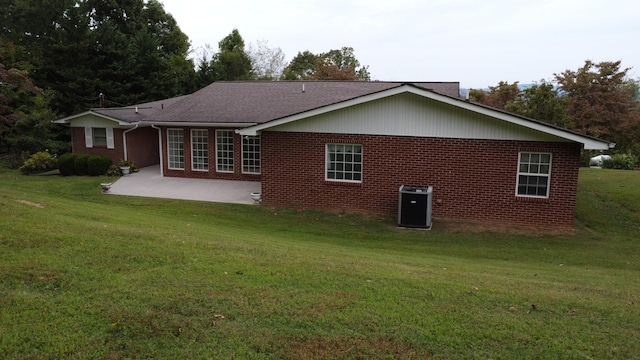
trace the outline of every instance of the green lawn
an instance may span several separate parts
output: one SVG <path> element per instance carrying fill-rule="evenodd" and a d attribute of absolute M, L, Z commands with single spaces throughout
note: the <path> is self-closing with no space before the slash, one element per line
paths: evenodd
<path fill-rule="evenodd" d="M 575 233 L 562 235 L 536 235 L 456 231 L 454 226 L 442 227 L 435 218 L 433 231 L 397 230 L 394 220 L 310 212 L 274 211 L 263 207 L 101 195 L 99 185 L 105 178 L 42 176 L 23 176 L 13 171 L 0 170 L 0 359 L 122 359 L 127 358 L 308 359 L 639 359 L 640 351 L 640 171 L 581 169 Z"/>

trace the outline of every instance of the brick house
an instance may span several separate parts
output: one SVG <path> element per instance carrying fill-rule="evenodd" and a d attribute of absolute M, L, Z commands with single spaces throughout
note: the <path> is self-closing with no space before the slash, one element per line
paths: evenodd
<path fill-rule="evenodd" d="M 122 108 L 95 109 L 56 121 L 71 126 L 74 152 L 110 155 L 114 161 L 130 158 L 140 167 L 159 163 L 164 176 L 261 181 L 263 205 L 274 207 L 398 214 L 398 187 L 407 184 L 433 187 L 433 217 L 466 219 L 539 226 L 571 226 L 573 222 L 580 153 L 581 149 L 608 150 L 613 144 L 551 125 L 459 99 L 459 83 L 437 83 L 312 81 L 307 82 L 217 82 L 190 95 Z"/>

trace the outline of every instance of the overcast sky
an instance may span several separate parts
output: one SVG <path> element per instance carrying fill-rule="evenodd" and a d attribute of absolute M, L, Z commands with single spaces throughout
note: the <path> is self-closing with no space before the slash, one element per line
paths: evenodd
<path fill-rule="evenodd" d="M 353 47 L 361 64 L 368 65 L 373 80 L 390 81 L 459 81 L 462 88 L 481 88 L 497 85 L 499 81 L 530 83 L 541 79 L 550 80 L 554 75 L 567 69 L 578 70 L 587 58 L 596 62 L 622 60 L 622 67 L 634 67 L 629 73 L 635 79 L 640 78 L 640 0 L 483 0 L 479 1 L 467 0 L 308 0 L 160 0 L 168 13 L 173 15 L 182 31 L 187 34 L 194 50 L 209 43 L 216 52 L 218 42 L 236 27 L 247 44 L 267 40 L 270 47 L 281 47 L 288 62 L 299 52 L 306 50 L 319 53 L 345 46 Z"/>

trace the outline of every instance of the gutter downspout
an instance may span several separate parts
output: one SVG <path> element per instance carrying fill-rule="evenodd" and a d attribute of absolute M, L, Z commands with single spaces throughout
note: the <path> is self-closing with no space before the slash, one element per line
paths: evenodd
<path fill-rule="evenodd" d="M 160 165 L 161 177 L 164 177 L 163 156 L 162 137 L 162 133 L 161 128 L 160 128 L 155 125 L 151 125 L 151 128 L 158 130 L 159 148 L 159 157 Z"/>
<path fill-rule="evenodd" d="M 128 160 L 128 154 L 127 147 L 126 134 L 138 128 L 140 123 L 138 122 L 137 121 L 134 128 L 128 129 L 123 132 L 123 149 L 124 155 L 123 153 L 124 159 L 124 160 Z"/>

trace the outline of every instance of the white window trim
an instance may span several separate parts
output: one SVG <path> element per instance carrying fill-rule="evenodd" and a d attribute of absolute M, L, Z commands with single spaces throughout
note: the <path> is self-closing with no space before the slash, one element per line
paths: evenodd
<path fill-rule="evenodd" d="M 235 164 L 234 160 L 235 152 L 235 134 L 233 130 L 224 129 L 216 130 L 215 146 L 216 152 L 215 160 L 216 160 L 215 168 L 217 173 L 234 173 L 235 169 Z M 231 132 L 231 147 L 232 145 L 231 158 L 232 162 L 231 166 L 232 170 L 220 170 L 219 166 L 219 159 L 218 152 L 219 154 L 218 145 L 218 132 Z"/>
<path fill-rule="evenodd" d="M 105 129 L 106 145 L 107 149 L 115 149 L 114 138 L 114 132 L 113 128 L 105 127 L 84 127 L 85 137 L 85 142 L 86 148 L 94 148 L 94 137 L 95 139 L 94 133 L 94 129 Z"/>
<path fill-rule="evenodd" d="M 553 154 L 549 152 L 531 151 L 519 151 L 518 154 L 518 162 L 516 176 L 516 180 L 515 193 L 516 197 L 529 198 L 548 199 L 550 194 L 551 181 L 551 177 L 553 166 Z M 549 164 L 549 174 L 531 173 L 526 173 L 520 172 L 521 159 L 522 153 L 545 155 L 550 155 Z M 528 176 L 546 176 L 547 180 L 546 195 L 544 196 L 536 195 L 518 194 L 519 183 L 519 179 L 521 175 Z"/>
<path fill-rule="evenodd" d="M 183 139 L 182 141 L 183 151 L 182 159 L 183 157 L 183 165 L 184 163 L 184 129 L 180 128 L 168 128 L 166 132 L 167 146 L 167 165 L 168 169 L 175 170 L 184 170 L 184 165 L 180 168 L 175 167 L 171 167 L 170 141 L 169 136 L 169 132 L 177 130 L 182 131 L 182 135 Z"/>
<path fill-rule="evenodd" d="M 261 174 L 261 169 L 262 164 L 261 160 L 262 146 L 261 139 L 259 135 L 256 136 L 242 137 L 242 173 L 244 174 L 248 174 L 257 175 Z M 256 172 L 253 172 L 245 171 L 245 156 L 244 145 L 245 145 L 244 141 L 249 139 L 247 138 L 257 138 L 260 142 L 258 146 L 259 148 L 258 154 L 259 156 L 258 160 L 260 165 L 256 166 L 251 166 L 254 167 L 258 167 L 260 170 Z M 255 144 L 252 145 L 255 146 Z M 254 160 L 256 159 L 251 159 Z"/>
<path fill-rule="evenodd" d="M 348 183 L 362 183 L 364 176 L 364 171 L 363 167 L 364 161 L 364 148 L 362 144 L 348 143 L 327 143 L 325 146 L 325 166 L 324 170 L 325 176 L 325 181 L 333 182 Z M 329 153 L 329 146 L 332 145 L 359 146 L 361 150 L 360 155 L 361 155 L 361 159 L 360 163 L 361 167 L 360 172 L 360 180 L 340 179 L 334 179 L 328 177 L 330 160 Z"/>
<path fill-rule="evenodd" d="M 208 159 L 209 161 L 209 138 L 208 129 L 191 129 L 191 135 L 190 139 L 191 147 L 191 171 L 207 172 L 209 171 L 209 167 L 210 165 Z M 207 159 L 206 168 L 204 169 L 198 169 L 194 167 L 195 161 L 195 157 L 194 140 L 193 142 L 194 136 L 194 132 L 202 132 L 200 131 L 204 131 L 206 135 L 207 139 L 206 145 L 207 147 L 206 154 L 207 152 Z"/>
<path fill-rule="evenodd" d="M 113 149 L 115 148 L 114 139 L 114 129 L 112 128 L 106 128 L 106 134 L 107 148 L 109 149 Z"/>
<path fill-rule="evenodd" d="M 85 142 L 86 148 L 93 148 L 93 131 L 92 127 L 86 127 L 84 128 L 85 136 Z"/>

